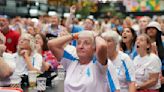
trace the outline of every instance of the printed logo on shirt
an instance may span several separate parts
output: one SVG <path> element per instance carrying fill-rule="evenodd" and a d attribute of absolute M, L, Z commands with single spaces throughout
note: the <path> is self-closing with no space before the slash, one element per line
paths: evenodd
<path fill-rule="evenodd" d="M 86 73 L 89 78 L 90 76 L 90 69 L 88 67 Z"/>
<path fill-rule="evenodd" d="M 12 41 L 11 37 L 10 39 L 9 37 L 7 40 L 7 43 L 11 43 Z"/>

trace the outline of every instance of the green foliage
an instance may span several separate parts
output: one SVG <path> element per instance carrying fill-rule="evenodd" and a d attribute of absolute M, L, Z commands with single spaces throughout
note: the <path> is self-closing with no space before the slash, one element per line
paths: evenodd
<path fill-rule="evenodd" d="M 78 11 L 76 12 L 81 15 L 82 15 L 82 18 L 85 18 L 90 14 L 91 10 L 91 6 L 93 6 L 95 4 L 90 1 L 86 0 L 85 1 L 81 2 L 81 9 Z"/>
<path fill-rule="evenodd" d="M 82 15 L 82 18 L 86 18 L 90 13 L 90 11 L 91 7 L 89 6 L 85 6 L 84 8 L 83 6 L 81 10 L 77 12 L 78 14 Z"/>
<path fill-rule="evenodd" d="M 112 16 L 117 16 L 119 18 L 124 18 L 126 16 L 120 12 L 117 11 L 115 6 L 113 5 L 106 6 L 108 5 L 104 6 L 103 6 L 99 12 L 102 14 L 104 14 L 108 12 L 110 12 Z"/>

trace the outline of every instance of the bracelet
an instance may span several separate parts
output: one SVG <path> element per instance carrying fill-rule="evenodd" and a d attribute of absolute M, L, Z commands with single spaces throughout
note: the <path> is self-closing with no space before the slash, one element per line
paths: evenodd
<path fill-rule="evenodd" d="M 75 34 L 71 34 L 72 38 L 72 40 L 77 40 L 78 38 L 78 34 L 77 33 Z"/>

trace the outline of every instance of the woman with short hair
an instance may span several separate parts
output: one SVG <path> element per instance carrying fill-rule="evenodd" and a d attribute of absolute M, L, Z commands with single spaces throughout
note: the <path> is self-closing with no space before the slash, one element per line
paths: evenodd
<path fill-rule="evenodd" d="M 120 86 L 120 92 L 135 92 L 135 79 L 134 66 L 132 61 L 129 56 L 118 49 L 119 43 L 120 41 L 118 33 L 117 33 L 114 31 L 107 31 L 101 34 L 101 35 L 103 38 L 107 43 L 107 55 L 108 59 L 110 59 L 115 67 L 117 73 Z"/>
<path fill-rule="evenodd" d="M 67 35 L 53 39 L 48 42 L 48 45 L 50 49 L 60 62 L 63 66 L 66 71 L 66 76 L 64 84 L 64 91 L 67 92 L 107 92 L 106 86 L 104 82 L 105 81 L 106 81 L 107 57 L 106 58 L 107 51 L 106 53 L 107 49 L 106 42 L 100 37 L 94 37 L 94 35 L 92 31 L 87 31 L 85 30 L 78 33 L 79 34 Z M 77 40 L 77 45 L 76 49 L 70 48 L 68 48 L 66 44 L 72 40 L 75 39 Z M 77 57 L 71 53 L 69 52 L 77 52 Z M 96 54 L 96 59 L 94 59 L 94 58 Z"/>
<path fill-rule="evenodd" d="M 29 34 L 24 33 L 24 35 L 23 33 L 19 39 L 17 48 L 17 52 L 12 55 L 13 59 L 14 58 L 13 60 L 16 64 L 16 68 L 12 76 L 10 77 L 11 81 L 11 86 L 18 87 L 20 87 L 21 79 L 21 77 L 29 76 L 28 75 L 28 71 L 37 71 L 39 73 L 41 72 L 42 62 L 42 56 L 38 53 L 35 51 L 35 40 L 33 36 Z M 27 78 L 28 77 L 26 77 L 26 81 L 24 82 L 28 83 Z M 28 86 L 27 83 L 26 86 Z"/>
<path fill-rule="evenodd" d="M 136 81 L 137 91 L 138 92 L 159 92 L 159 88 L 161 87 L 160 82 L 161 63 L 160 59 L 155 54 L 151 53 L 151 42 L 149 36 L 148 36 L 145 34 L 141 34 L 141 35 L 137 37 L 136 44 L 138 54 L 135 58 L 133 62 L 134 62 L 135 66 Z"/>

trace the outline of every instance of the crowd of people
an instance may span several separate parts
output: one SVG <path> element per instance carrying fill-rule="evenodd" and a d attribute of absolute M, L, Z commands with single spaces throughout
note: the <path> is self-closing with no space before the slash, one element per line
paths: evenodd
<path fill-rule="evenodd" d="M 76 7 L 72 6 L 70 9 L 70 15 L 66 18 L 61 20 L 61 19 L 58 15 L 48 16 L 41 16 L 37 19 L 16 17 L 11 19 L 6 18 L 2 16 L 0 18 L 0 87 L 16 87 L 20 88 L 28 85 L 22 85 L 24 84 L 22 80 L 28 76 L 28 71 L 37 71 L 40 75 L 48 71 L 56 71 L 61 64 L 66 72 L 64 87 L 65 92 L 93 92 L 91 91 L 100 92 L 164 92 L 164 17 L 160 16 L 152 18 L 147 16 L 137 17 L 136 18 L 126 17 L 125 19 L 121 19 L 116 16 L 107 16 L 98 20 L 89 17 L 85 19 L 80 20 L 75 17 Z"/>

